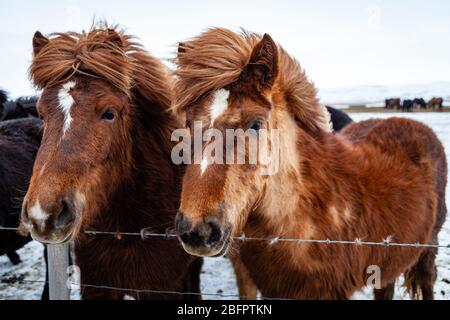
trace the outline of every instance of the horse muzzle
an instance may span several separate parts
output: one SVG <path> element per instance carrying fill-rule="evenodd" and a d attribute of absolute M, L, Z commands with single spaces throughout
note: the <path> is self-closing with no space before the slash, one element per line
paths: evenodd
<path fill-rule="evenodd" d="M 22 224 L 30 233 L 32 238 L 35 240 L 45 244 L 59 244 L 67 242 L 71 240 L 75 234 L 78 227 L 81 214 L 79 208 L 75 205 L 74 201 L 68 198 L 64 198 L 53 203 L 44 203 L 42 204 L 36 200 L 30 208 L 28 201 L 25 199 L 22 209 Z"/>
<path fill-rule="evenodd" d="M 194 223 L 179 211 L 176 217 L 176 229 L 177 235 L 182 245 L 186 252 L 192 255 L 206 257 L 216 257 L 225 255 L 228 250 L 231 238 L 231 225 L 226 224 L 222 224 L 218 218 L 214 216 L 209 216 L 200 222 Z"/>

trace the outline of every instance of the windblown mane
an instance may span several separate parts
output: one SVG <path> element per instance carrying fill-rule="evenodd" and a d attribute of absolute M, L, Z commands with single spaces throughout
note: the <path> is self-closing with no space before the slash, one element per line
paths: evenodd
<path fill-rule="evenodd" d="M 133 41 L 134 37 L 126 34 L 116 28 L 98 27 L 86 32 L 78 33 L 74 32 L 60 33 L 55 33 L 50 36 L 49 41 L 34 57 L 29 71 L 31 80 L 40 89 L 54 86 L 66 82 L 76 75 L 86 75 L 103 79 L 109 82 L 125 94 L 131 97 L 133 96 L 133 90 L 137 90 L 143 97 L 160 105 L 165 109 L 170 109 L 172 97 L 172 83 L 167 68 L 158 60 L 147 53 L 138 42 Z"/>
<path fill-rule="evenodd" d="M 52 34 L 48 42 L 34 57 L 29 71 L 31 79 L 38 88 L 43 89 L 67 82 L 76 75 L 83 75 L 102 79 L 113 85 L 131 99 L 135 105 L 141 105 L 146 107 L 140 109 L 153 124 L 146 129 L 154 131 L 158 137 L 166 153 L 170 154 L 173 142 L 169 139 L 172 131 L 180 126 L 177 120 L 170 111 L 173 97 L 173 81 L 168 69 L 158 60 L 145 51 L 140 44 L 134 41 L 134 37 L 126 34 L 116 28 L 110 28 L 106 26 L 93 28 L 88 32 L 77 33 L 73 32 Z"/>
<path fill-rule="evenodd" d="M 175 99 L 173 108 L 175 112 L 180 112 L 185 110 L 204 94 L 220 89 L 238 80 L 241 73 L 250 60 L 253 49 L 262 38 L 260 35 L 244 31 L 238 34 L 224 28 L 212 28 L 195 38 L 180 44 L 178 56 L 175 60 L 178 67 L 176 71 Z M 288 54 L 279 45 L 279 60 L 280 74 L 277 80 L 278 85 L 290 111 L 300 127 L 312 133 L 331 132 L 330 117 L 325 107 L 319 103 L 315 87 L 308 79 L 298 62 Z"/>

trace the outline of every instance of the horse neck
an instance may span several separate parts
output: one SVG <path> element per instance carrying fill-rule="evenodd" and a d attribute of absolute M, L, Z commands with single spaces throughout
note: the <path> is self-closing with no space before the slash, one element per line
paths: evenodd
<path fill-rule="evenodd" d="M 170 136 L 161 136 L 169 134 L 170 130 L 162 126 L 168 125 L 174 119 L 160 119 L 156 116 L 142 112 L 142 108 L 153 108 L 149 103 L 143 104 L 137 106 L 141 111 L 136 112 L 132 133 L 132 164 L 128 178 L 122 180 L 112 197 L 108 207 L 100 216 L 101 224 L 107 223 L 106 228 L 112 228 L 123 231 L 137 231 L 148 226 L 155 231 L 163 232 L 167 228 L 173 226 L 173 218 L 179 204 L 180 180 L 182 168 L 175 166 L 171 161 L 169 152 L 164 141 L 170 141 Z M 158 116 L 166 118 L 168 114 Z M 102 219 L 105 215 L 109 218 Z"/>
<path fill-rule="evenodd" d="M 287 113 L 281 116 L 279 128 L 280 132 L 280 158 L 279 169 L 277 173 L 267 178 L 265 189 L 258 212 L 264 219 L 253 219 L 261 224 L 254 230 L 263 230 L 269 236 L 278 235 L 283 237 L 304 238 L 308 239 L 328 236 L 323 231 L 324 222 L 337 227 L 328 229 L 336 232 L 342 226 L 341 222 L 349 212 L 349 203 L 346 198 L 351 188 L 352 181 L 347 181 L 342 185 L 343 176 L 352 175 L 351 168 L 344 165 L 352 155 L 348 142 L 332 134 L 325 133 L 320 137 L 313 137 L 298 127 L 293 119 Z"/>

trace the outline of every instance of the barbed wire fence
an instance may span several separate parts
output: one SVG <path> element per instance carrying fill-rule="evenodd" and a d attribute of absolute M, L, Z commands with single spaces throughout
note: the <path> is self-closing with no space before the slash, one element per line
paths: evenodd
<path fill-rule="evenodd" d="M 265 242 L 269 245 L 275 245 L 279 243 L 304 244 L 341 245 L 374 246 L 389 248 L 390 247 L 431 248 L 439 248 L 450 249 L 450 243 L 446 244 L 414 243 L 403 243 L 393 241 L 393 236 L 388 236 L 380 241 L 365 241 L 359 238 L 352 240 L 322 239 L 309 239 L 291 238 L 279 236 L 266 238 L 256 237 L 248 237 L 243 234 L 232 239 L 241 242 L 252 241 Z M 68 286 L 67 287 L 69 277 L 66 270 L 69 266 L 69 244 L 61 245 L 47 245 L 48 251 L 49 288 L 51 300 L 64 300 L 70 298 Z M 227 298 L 237 298 L 239 299 L 255 297 L 240 296 L 239 294 L 231 294 L 207 292 L 184 292 L 163 290 L 159 290 L 148 288 L 142 288 L 138 289 L 80 283 L 69 283 L 72 285 L 81 289 L 86 288 L 91 288 L 120 291 L 126 293 L 134 293 L 139 299 L 139 295 L 147 293 L 155 294 L 181 296 L 203 296 Z M 94 236 L 112 236 L 118 239 L 125 237 L 138 237 L 142 240 L 146 240 L 152 238 L 176 239 L 177 235 L 173 231 L 168 231 L 164 233 L 157 233 L 152 231 L 153 228 L 144 228 L 139 232 L 129 232 L 89 230 L 83 232 L 87 235 Z M 41 280 L 19 279 L 9 279 L 4 277 L 0 279 L 3 283 L 38 283 L 45 284 L 48 282 Z M 4 227 L 0 227 L 0 231 L 18 232 L 18 228 Z M 264 297 L 264 299 L 271 300 L 292 300 L 278 297 Z"/>

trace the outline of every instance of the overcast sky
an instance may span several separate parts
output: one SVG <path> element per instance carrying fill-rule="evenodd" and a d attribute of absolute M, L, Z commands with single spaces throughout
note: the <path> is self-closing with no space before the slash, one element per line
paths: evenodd
<path fill-rule="evenodd" d="M 106 19 L 111 23 L 118 23 L 130 33 L 139 37 L 146 48 L 159 58 L 172 58 L 175 51 L 174 44 L 181 40 L 194 36 L 211 26 L 229 27 L 236 30 L 241 27 L 260 33 L 268 33 L 298 59 L 317 86 L 323 88 L 362 85 L 426 83 L 440 81 L 450 81 L 450 0 L 395 0 L 381 1 L 350 0 L 332 1 L 234 0 L 220 1 L 192 0 L 136 1 L 132 0 L 70 1 L 31 1 L 21 0 L 9 1 L 1 0 L 0 5 L 0 86 L 15 95 L 34 93 L 27 77 L 27 70 L 31 57 L 31 42 L 33 33 L 37 30 L 46 33 L 61 31 L 89 29 L 94 19 Z"/>

